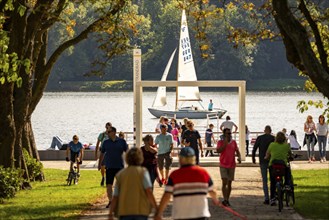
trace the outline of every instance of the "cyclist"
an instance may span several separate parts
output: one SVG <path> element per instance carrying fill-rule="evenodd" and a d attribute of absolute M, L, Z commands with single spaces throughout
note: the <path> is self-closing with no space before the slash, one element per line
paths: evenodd
<path fill-rule="evenodd" d="M 68 145 L 68 147 L 66 151 L 66 161 L 70 161 L 70 171 L 73 171 L 73 165 L 76 161 L 77 163 L 77 172 L 79 177 L 79 165 L 82 164 L 83 152 L 84 149 L 82 144 L 83 143 L 79 142 L 79 139 L 77 135 L 75 135 L 74 134 L 73 139 Z M 70 153 L 70 160 L 69 157 L 69 151 Z"/>
<path fill-rule="evenodd" d="M 288 159 L 292 154 L 290 146 L 286 141 L 286 137 L 284 133 L 282 132 L 278 132 L 275 138 L 275 142 L 272 142 L 269 146 L 266 153 L 265 159 L 269 160 L 270 182 L 270 199 L 271 197 L 270 205 L 272 206 L 276 205 L 275 202 L 275 190 L 276 180 L 274 175 L 272 171 L 272 165 L 274 161 L 281 161 L 286 166 L 285 171 L 285 185 L 289 185 L 291 173 L 290 174 L 290 169 L 287 165 L 288 161 Z"/>

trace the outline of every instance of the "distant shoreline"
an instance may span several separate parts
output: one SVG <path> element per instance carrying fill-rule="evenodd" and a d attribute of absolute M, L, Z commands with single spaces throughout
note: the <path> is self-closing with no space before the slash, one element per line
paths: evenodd
<path fill-rule="evenodd" d="M 118 81 L 61 81 L 55 86 L 48 86 L 45 92 L 114 92 L 133 91 L 132 81 L 122 80 Z M 257 80 L 247 81 L 247 91 L 303 91 L 304 87 L 305 79 L 270 79 L 268 80 Z M 236 90 L 236 88 L 200 88 L 201 91 L 232 91 Z M 145 91 L 156 91 L 156 88 L 144 88 Z M 174 91 L 174 88 L 168 88 L 167 91 Z"/>

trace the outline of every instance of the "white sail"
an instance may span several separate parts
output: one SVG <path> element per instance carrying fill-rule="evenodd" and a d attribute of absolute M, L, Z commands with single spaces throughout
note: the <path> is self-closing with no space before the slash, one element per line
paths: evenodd
<path fill-rule="evenodd" d="M 167 104 L 166 95 L 166 87 L 158 87 L 157 92 L 157 94 L 153 102 L 153 105 L 151 106 L 156 107 L 165 106 Z M 175 49 L 170 58 L 167 64 L 161 79 L 161 81 L 166 81 L 167 77 L 168 74 L 174 57 L 176 50 L 177 49 Z"/>
<path fill-rule="evenodd" d="M 179 47 L 177 81 L 197 81 L 196 73 L 193 60 L 191 44 L 190 40 L 189 35 L 186 16 L 185 13 L 184 9 L 182 13 L 180 36 Z M 177 101 L 201 101 L 201 99 L 198 87 L 178 87 Z"/>

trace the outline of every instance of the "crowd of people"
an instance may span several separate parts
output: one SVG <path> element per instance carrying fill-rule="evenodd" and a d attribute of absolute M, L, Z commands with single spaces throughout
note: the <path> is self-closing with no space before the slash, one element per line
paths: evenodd
<path fill-rule="evenodd" d="M 211 176 L 200 166 L 200 157 L 204 156 L 203 146 L 211 147 L 215 146 L 216 151 L 219 155 L 219 171 L 222 182 L 221 190 L 223 199 L 220 203 L 224 206 L 230 206 L 230 196 L 235 174 L 236 161 L 241 163 L 241 154 L 236 142 L 232 137 L 232 133 L 239 131 L 237 126 L 228 115 L 220 127 L 222 134 L 217 142 L 213 134 L 214 125 L 210 124 L 205 133 L 203 144 L 199 131 L 195 129 L 193 121 L 185 118 L 182 125 L 177 123 L 176 119 L 170 120 L 166 117 L 161 117 L 155 129 L 155 137 L 149 134 L 143 137 L 143 146 L 129 149 L 123 133 L 118 134 L 116 129 L 109 121 L 105 126 L 105 130 L 98 135 L 95 151 L 95 159 L 98 159 L 98 168 L 101 172 L 101 187 L 105 184 L 109 201 L 107 206 L 110 210 L 110 220 L 115 215 L 123 219 L 147 219 L 152 210 L 155 214 L 154 219 L 161 219 L 164 210 L 173 195 L 172 218 L 177 219 L 208 219 L 210 215 L 208 205 L 207 194 L 209 193 L 214 204 L 220 204 L 213 186 Z M 258 136 L 252 150 L 252 161 L 256 164 L 256 152 L 258 151 L 260 169 L 263 183 L 264 204 L 275 205 L 275 180 L 271 172 L 273 160 L 280 160 L 287 165 L 287 159 L 292 149 L 300 149 L 296 136 L 296 132 L 292 130 L 288 136 L 285 128 L 274 136 L 271 128 L 268 124 L 264 130 L 264 134 Z M 321 115 L 317 124 L 313 122 L 312 117 L 308 116 L 304 126 L 309 163 L 315 162 L 314 147 L 318 141 L 321 162 L 326 162 L 326 147 L 328 132 L 328 126 Z M 83 145 L 79 142 L 79 138 L 75 134 L 72 141 L 67 144 L 67 160 L 71 161 L 70 170 L 74 162 L 82 163 L 83 153 Z M 158 182 L 159 186 L 165 185 L 165 191 L 158 206 L 153 194 L 154 182 Z M 170 173 L 173 160 L 174 147 L 181 146 L 178 154 L 180 168 Z M 246 138 L 248 142 L 250 133 L 246 125 Z M 205 156 L 213 155 L 213 151 L 207 149 Z M 285 180 L 289 183 L 289 173 L 287 169 Z M 270 194 L 268 188 L 268 172 L 270 176 Z M 127 168 L 124 164 L 124 154 Z"/>

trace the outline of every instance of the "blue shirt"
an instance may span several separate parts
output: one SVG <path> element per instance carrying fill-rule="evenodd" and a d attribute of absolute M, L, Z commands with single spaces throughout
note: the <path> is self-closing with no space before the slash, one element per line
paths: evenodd
<path fill-rule="evenodd" d="M 103 144 L 101 151 L 103 153 L 105 153 L 104 159 L 104 163 L 107 169 L 108 168 L 124 168 L 124 162 L 122 156 L 123 152 L 127 152 L 128 146 L 125 140 L 118 137 L 116 137 L 114 141 L 110 138 L 104 141 Z"/>
<path fill-rule="evenodd" d="M 208 108 L 209 111 L 213 110 L 213 103 L 209 103 Z"/>
<path fill-rule="evenodd" d="M 80 142 L 79 141 L 76 145 L 72 140 L 71 142 L 69 142 L 68 146 L 69 146 L 71 151 L 76 153 L 80 152 L 80 151 L 83 147 L 82 143 Z"/>
<path fill-rule="evenodd" d="M 173 144 L 173 138 L 171 134 L 167 133 L 165 135 L 161 133 L 162 134 L 157 135 L 155 139 L 155 144 L 158 144 L 158 155 L 164 154 L 171 151 L 171 144 Z"/>

